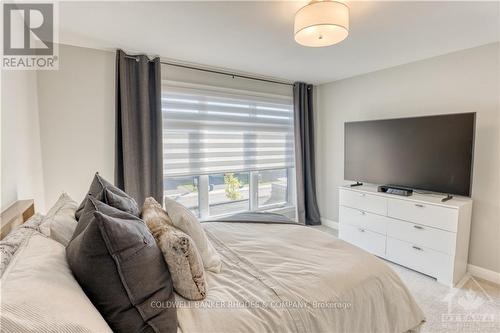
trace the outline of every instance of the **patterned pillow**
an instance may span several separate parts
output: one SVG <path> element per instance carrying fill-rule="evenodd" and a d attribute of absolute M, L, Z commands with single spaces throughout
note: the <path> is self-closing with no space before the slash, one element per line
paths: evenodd
<path fill-rule="evenodd" d="M 39 228 L 44 219 L 44 216 L 40 214 L 36 214 L 23 224 L 11 231 L 5 238 L 0 241 L 0 278 L 7 268 L 12 259 L 14 255 L 18 250 L 30 237 L 33 233 L 40 230 Z"/>
<path fill-rule="evenodd" d="M 191 237 L 195 243 L 203 261 L 204 268 L 209 271 L 219 273 L 221 269 L 221 258 L 213 246 L 208 239 L 200 223 L 196 217 L 191 211 L 181 204 L 167 197 L 165 199 L 165 209 L 172 222 L 173 226 L 179 229 Z"/>
<path fill-rule="evenodd" d="M 168 266 L 172 278 L 174 290 L 183 297 L 189 300 L 203 300 L 206 296 L 206 283 L 204 273 L 203 262 L 192 239 L 186 234 L 172 226 L 170 219 L 159 203 L 150 197 L 145 200 L 142 212 L 142 218 L 154 236 L 163 255 Z"/>

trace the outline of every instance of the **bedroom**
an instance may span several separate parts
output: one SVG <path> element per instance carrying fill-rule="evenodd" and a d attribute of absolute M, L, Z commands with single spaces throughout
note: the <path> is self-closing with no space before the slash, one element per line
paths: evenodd
<path fill-rule="evenodd" d="M 186 332 L 493 332 L 500 331 L 500 6 L 499 2 L 318 1 L 189 2 L 185 1 L 21 2 L 3 4 L 3 44 L 1 82 L 1 280 L 0 323 L 2 331 L 129 332 L 137 331 Z M 379 184 L 402 188 L 389 193 L 378 192 Z"/>

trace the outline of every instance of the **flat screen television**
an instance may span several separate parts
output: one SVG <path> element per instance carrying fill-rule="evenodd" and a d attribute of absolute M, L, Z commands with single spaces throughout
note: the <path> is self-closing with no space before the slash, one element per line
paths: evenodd
<path fill-rule="evenodd" d="M 345 140 L 344 178 L 347 180 L 394 186 L 467 196 L 471 195 L 475 125 L 475 113 L 454 114 L 368 121 L 346 122 L 344 130 Z"/>

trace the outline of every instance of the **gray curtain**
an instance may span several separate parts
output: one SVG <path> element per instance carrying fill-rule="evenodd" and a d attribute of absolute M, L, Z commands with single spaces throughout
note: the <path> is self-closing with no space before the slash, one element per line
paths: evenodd
<path fill-rule="evenodd" d="M 296 162 L 297 186 L 297 203 L 298 221 L 303 224 L 310 225 L 320 225 L 321 223 L 316 197 L 315 169 L 314 146 L 314 131 L 313 108 L 313 85 L 300 82 L 296 82 L 293 87 L 294 109 L 295 158 Z"/>
<path fill-rule="evenodd" d="M 116 142 L 115 165 L 115 185 L 122 189 L 135 199 L 140 207 L 146 197 L 151 196 L 161 203 L 163 202 L 163 175 L 162 142 L 161 91 L 160 59 L 156 58 L 151 61 L 146 55 L 130 56 L 119 49 L 116 53 Z"/>

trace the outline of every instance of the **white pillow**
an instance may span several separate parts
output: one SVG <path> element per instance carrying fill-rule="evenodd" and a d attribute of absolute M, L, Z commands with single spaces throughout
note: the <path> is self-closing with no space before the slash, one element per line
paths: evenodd
<path fill-rule="evenodd" d="M 203 263 L 205 269 L 216 273 L 220 272 L 221 266 L 221 258 L 208 239 L 201 225 L 195 215 L 187 208 L 173 200 L 165 196 L 165 209 L 174 226 L 190 236 L 193 240 L 201 256 Z"/>
<path fill-rule="evenodd" d="M 2 295 L 2 300 L 0 304 L 0 320 L 3 332 L 112 332 L 108 325 L 83 291 L 73 276 L 67 264 L 64 246 L 55 241 L 35 232 L 19 250 L 14 257 L 0 280 Z"/>
<path fill-rule="evenodd" d="M 75 213 L 78 205 L 68 194 L 62 193 L 58 200 L 45 216 L 44 220 L 40 226 L 40 229 L 43 234 L 57 241 L 66 247 L 71 239 L 78 222 L 75 217 Z"/>

